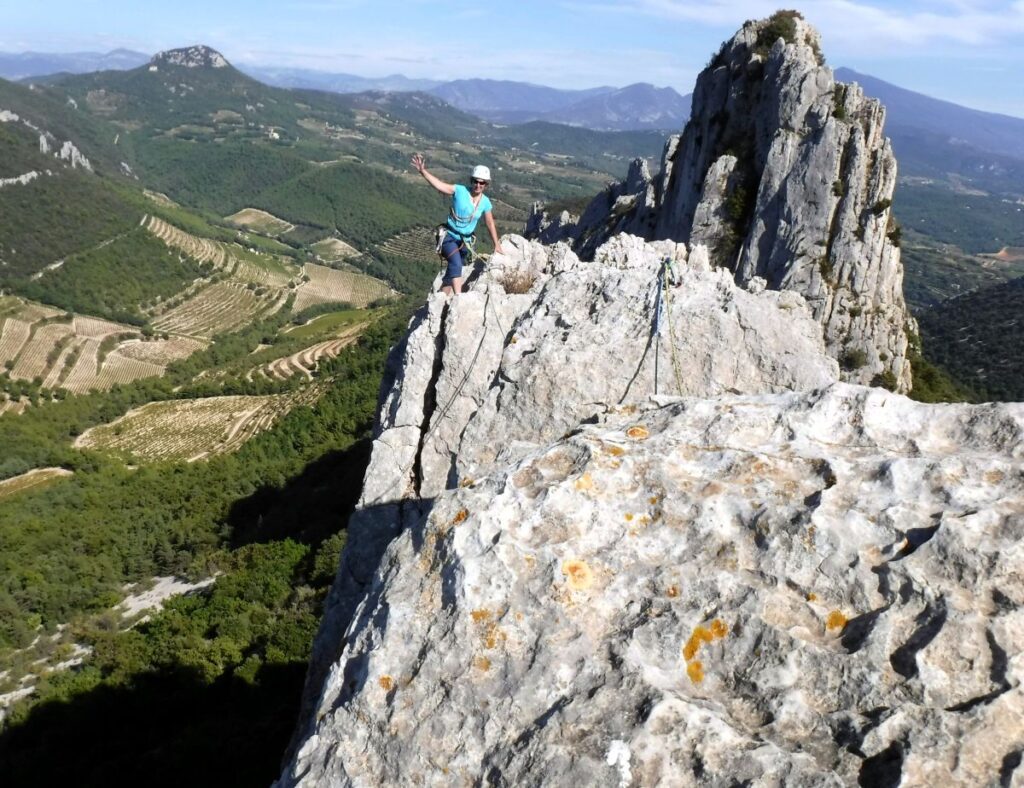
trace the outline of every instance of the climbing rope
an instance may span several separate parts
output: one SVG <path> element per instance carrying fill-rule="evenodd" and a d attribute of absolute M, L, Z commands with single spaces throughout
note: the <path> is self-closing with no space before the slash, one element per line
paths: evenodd
<path fill-rule="evenodd" d="M 672 285 L 675 281 L 675 271 L 673 267 L 673 258 L 666 256 L 662 269 L 662 285 L 664 289 L 664 302 L 669 336 L 670 356 L 676 385 L 677 395 L 682 396 L 683 392 L 681 369 L 677 353 L 677 344 L 672 319 L 671 296 Z M 657 394 L 657 384 L 654 392 Z"/>

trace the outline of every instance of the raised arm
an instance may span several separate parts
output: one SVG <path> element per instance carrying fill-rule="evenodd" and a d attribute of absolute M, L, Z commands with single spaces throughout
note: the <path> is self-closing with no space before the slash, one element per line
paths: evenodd
<path fill-rule="evenodd" d="M 494 247 L 494 252 L 498 254 L 503 254 L 503 249 L 500 243 L 495 224 L 491 211 L 487 211 L 484 215 L 485 223 L 492 240 Z"/>
<path fill-rule="evenodd" d="M 412 166 L 419 172 L 430 185 L 443 194 L 450 195 L 454 193 L 455 189 L 454 185 L 442 181 L 432 174 L 427 171 L 424 158 L 421 154 L 417 153 L 412 156 L 411 162 Z"/>

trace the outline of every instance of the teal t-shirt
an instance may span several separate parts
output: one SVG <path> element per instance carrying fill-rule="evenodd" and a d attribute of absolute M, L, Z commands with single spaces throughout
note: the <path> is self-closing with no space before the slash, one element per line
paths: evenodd
<path fill-rule="evenodd" d="M 461 235 L 468 236 L 473 234 L 477 224 L 482 215 L 492 210 L 492 205 L 487 195 L 482 195 L 476 207 L 474 208 L 469 189 L 458 183 L 452 196 L 452 204 L 448 219 L 448 225 Z"/>

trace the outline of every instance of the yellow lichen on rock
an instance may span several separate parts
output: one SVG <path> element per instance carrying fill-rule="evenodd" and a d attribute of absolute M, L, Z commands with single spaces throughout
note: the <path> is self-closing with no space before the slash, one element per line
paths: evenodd
<path fill-rule="evenodd" d="M 482 608 L 471 611 L 470 615 L 474 623 L 479 624 L 486 621 L 491 618 L 491 611 Z"/>
<path fill-rule="evenodd" d="M 833 610 L 828 616 L 826 622 L 826 628 L 831 631 L 835 630 L 842 631 L 848 622 L 848 618 L 839 610 Z"/>
<path fill-rule="evenodd" d="M 704 677 L 703 663 L 695 658 L 702 645 L 725 637 L 729 631 L 728 625 L 720 619 L 714 619 L 709 626 L 697 625 L 682 650 L 682 654 L 687 663 L 687 672 L 693 683 L 700 683 Z"/>
<path fill-rule="evenodd" d="M 562 571 L 567 578 L 569 587 L 573 590 L 585 590 L 589 588 L 593 585 L 593 573 L 589 566 L 582 560 L 566 560 L 562 565 Z"/>
<path fill-rule="evenodd" d="M 585 473 L 575 481 L 575 488 L 580 491 L 591 490 L 593 489 L 594 485 L 593 479 L 589 473 Z"/>
<path fill-rule="evenodd" d="M 379 686 L 386 692 L 390 692 L 394 687 L 394 682 L 391 676 L 385 675 L 380 677 L 379 682 Z"/>
<path fill-rule="evenodd" d="M 461 509 L 454 517 L 451 522 L 452 525 L 457 525 L 461 523 L 467 519 L 469 515 L 468 509 Z"/>
<path fill-rule="evenodd" d="M 615 445 L 608 445 L 606 449 L 607 453 L 615 457 L 620 457 L 624 455 L 625 451 L 622 447 Z"/>
<path fill-rule="evenodd" d="M 473 662 L 473 666 L 477 669 L 483 672 L 487 672 L 491 666 L 491 662 L 486 656 L 480 656 L 475 658 Z"/>
<path fill-rule="evenodd" d="M 626 430 L 626 436 L 633 440 L 644 440 L 648 438 L 650 433 L 643 425 L 634 425 Z"/>

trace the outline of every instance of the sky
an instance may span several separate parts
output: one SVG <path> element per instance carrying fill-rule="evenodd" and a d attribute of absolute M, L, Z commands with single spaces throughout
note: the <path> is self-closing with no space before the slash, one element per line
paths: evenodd
<path fill-rule="evenodd" d="M 0 51 L 105 51 L 121 47 L 148 53 L 200 43 L 214 47 L 236 65 L 291 66 L 376 77 L 399 73 L 412 77 L 444 80 L 467 78 L 509 79 L 569 89 L 646 82 L 687 93 L 714 51 L 748 19 L 766 17 L 780 7 L 795 7 L 821 32 L 826 60 L 834 67 L 845 66 L 911 90 L 973 108 L 1024 117 L 1024 0 L 784 0 L 528 0 L 480 2 L 448 2 L 365 0 L 150 0 L 49 0 L 45 3 L 0 0 Z"/>

